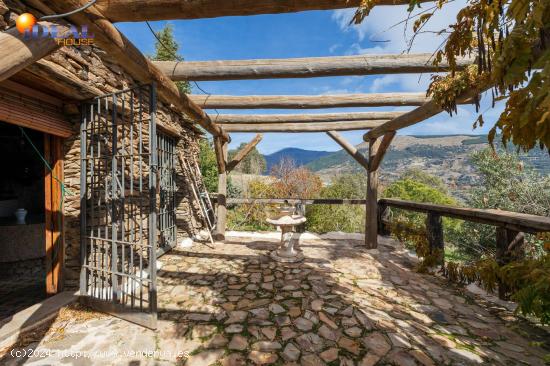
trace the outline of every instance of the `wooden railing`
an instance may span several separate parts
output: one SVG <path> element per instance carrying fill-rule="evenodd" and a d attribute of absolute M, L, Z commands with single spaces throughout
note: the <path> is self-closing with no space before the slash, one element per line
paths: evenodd
<path fill-rule="evenodd" d="M 496 261 L 501 266 L 523 257 L 524 251 L 525 232 L 529 233 L 550 232 L 550 217 L 546 217 L 500 210 L 492 209 L 477 209 L 407 201 L 396 199 L 380 199 L 378 203 L 378 227 L 380 235 L 390 235 L 389 219 L 390 213 L 390 208 L 426 213 L 426 236 L 431 253 L 444 253 L 444 241 L 442 217 L 447 217 L 496 226 Z M 505 290 L 499 285 L 499 294 L 500 298 L 505 298 Z M 443 265 L 443 256 L 441 256 L 439 264 Z"/>
<path fill-rule="evenodd" d="M 294 205 L 300 203 L 304 205 L 319 204 L 347 204 L 362 205 L 366 204 L 366 199 L 306 199 L 284 198 L 276 199 L 254 198 L 230 198 L 226 200 L 228 204 L 287 204 Z M 215 197 L 212 198 L 215 200 Z"/>

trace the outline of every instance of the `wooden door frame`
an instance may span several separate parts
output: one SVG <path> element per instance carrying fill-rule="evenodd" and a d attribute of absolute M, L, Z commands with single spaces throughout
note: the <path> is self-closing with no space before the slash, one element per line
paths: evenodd
<path fill-rule="evenodd" d="M 44 133 L 44 156 L 52 170 L 45 166 L 45 176 L 44 180 L 45 190 L 45 243 L 46 255 L 45 259 L 46 275 L 46 291 L 47 295 L 53 295 L 58 293 L 63 290 L 64 281 L 64 216 L 62 210 L 62 204 L 63 196 L 62 183 L 64 180 L 64 171 L 63 167 L 64 159 L 63 146 L 64 138 Z"/>

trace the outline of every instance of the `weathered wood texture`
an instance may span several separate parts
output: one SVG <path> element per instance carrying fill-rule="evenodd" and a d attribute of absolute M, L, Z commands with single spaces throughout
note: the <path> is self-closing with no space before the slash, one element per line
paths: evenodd
<path fill-rule="evenodd" d="M 262 14 L 271 14 L 295 12 L 314 10 L 327 10 L 357 7 L 361 4 L 360 0 L 239 0 L 232 1 L 220 0 L 187 1 L 167 0 L 99 0 L 96 7 L 113 22 L 132 21 L 187 19 L 211 18 L 229 16 L 242 16 Z M 402 5 L 409 4 L 408 0 L 377 0 L 378 5 Z"/>
<path fill-rule="evenodd" d="M 381 164 L 386 152 L 390 145 L 393 139 L 396 134 L 396 132 L 389 132 L 384 135 L 384 136 L 381 141 L 377 152 L 373 159 L 369 161 L 371 171 L 372 170 L 378 170 L 378 169 L 380 165 Z"/>
<path fill-rule="evenodd" d="M 411 126 L 417 123 L 421 122 L 442 112 L 443 110 L 434 100 L 428 100 L 423 105 L 388 122 L 377 128 L 370 131 L 364 135 L 364 141 L 369 141 L 370 139 L 379 137 L 388 132 L 396 131 L 403 128 Z M 477 94 L 477 91 L 469 90 L 456 99 L 458 104 L 466 104 L 471 103 L 473 99 Z"/>
<path fill-rule="evenodd" d="M 45 134 L 44 141 L 44 154 L 52 170 L 45 168 L 45 214 L 46 238 L 45 242 L 46 250 L 45 264 L 46 270 L 46 293 L 49 295 L 54 295 L 63 289 L 64 244 L 63 225 L 64 216 L 61 211 L 62 192 L 61 183 L 64 179 L 63 158 L 64 154 L 63 149 L 63 140 L 58 137 Z"/>
<path fill-rule="evenodd" d="M 343 131 L 361 130 L 365 130 L 377 127 L 386 122 L 388 120 L 368 120 L 366 121 L 356 121 L 334 122 L 304 123 L 288 123 L 256 124 L 220 124 L 226 132 L 286 132 L 290 133 L 309 132 Z"/>
<path fill-rule="evenodd" d="M 232 114 L 220 114 L 214 117 L 215 122 L 219 124 L 247 124 L 293 123 L 328 122 L 358 121 L 375 120 L 389 120 L 397 117 L 407 112 L 357 112 L 353 113 L 342 113 L 310 114 L 266 114 L 262 115 Z"/>
<path fill-rule="evenodd" d="M 426 225 L 426 234 L 429 247 L 430 251 L 430 255 L 435 256 L 435 265 L 444 265 L 444 241 L 443 224 L 441 215 L 433 212 L 429 212 L 426 218 L 425 227 Z"/>
<path fill-rule="evenodd" d="M 525 255 L 524 247 L 525 241 L 525 236 L 523 232 L 508 229 L 501 227 L 497 227 L 496 232 L 496 253 L 495 258 L 498 265 L 503 266 L 510 263 L 510 262 L 523 259 Z M 508 299 L 510 294 L 510 289 L 499 279 L 498 286 L 498 294 L 500 299 Z"/>
<path fill-rule="evenodd" d="M 369 165 L 367 179 L 367 192 L 365 234 L 365 244 L 367 248 L 372 249 L 377 248 L 378 242 L 378 185 L 379 181 L 378 170 L 373 170 Z M 378 151 L 380 144 L 380 139 L 373 139 L 369 141 L 369 161 L 372 161 L 375 157 Z"/>
<path fill-rule="evenodd" d="M 239 151 L 231 161 L 227 163 L 226 168 L 226 172 L 230 172 L 249 154 L 259 143 L 262 140 L 263 136 L 262 134 L 257 134 L 244 148 Z"/>
<path fill-rule="evenodd" d="M 328 131 L 327 134 L 330 137 L 336 142 L 355 160 L 363 167 L 368 170 L 369 163 L 366 157 L 354 146 L 350 143 L 342 136 L 335 131 Z"/>
<path fill-rule="evenodd" d="M 175 84 L 159 70 L 108 20 L 94 6 L 69 17 L 70 21 L 76 24 L 88 24 L 89 31 L 95 35 L 96 42 L 130 74 L 138 81 L 144 83 L 157 82 L 158 95 L 165 102 L 172 105 L 181 112 L 189 116 L 192 120 L 200 125 L 214 136 L 220 136 L 225 140 L 229 139 L 228 135 L 218 126 L 213 123 L 207 114 L 184 94 L 180 92 Z M 85 0 L 53 0 L 48 2 L 48 6 L 60 13 L 68 12 L 88 4 Z"/>
<path fill-rule="evenodd" d="M 228 143 L 219 138 L 215 138 L 214 142 L 218 164 L 218 185 L 217 208 L 217 213 L 216 211 L 217 218 L 216 231 L 213 237 L 217 240 L 225 240 L 226 225 L 227 219 L 227 175 L 226 166 L 228 154 Z"/>
<path fill-rule="evenodd" d="M 157 61 L 153 63 L 166 75 L 176 81 L 205 81 L 255 79 L 293 78 L 301 78 L 331 76 L 361 75 L 390 74 L 440 72 L 448 70 L 448 65 L 442 64 L 437 67 L 433 65 L 433 56 L 430 52 L 420 54 L 392 54 L 324 57 L 280 59 L 234 60 L 206 61 Z M 462 58 L 457 61 L 459 69 L 471 64 L 475 61 L 470 58 Z"/>
<path fill-rule="evenodd" d="M 37 38 L 24 38 L 15 27 L 4 32 L 0 32 L 0 48 L 2 55 L 0 59 L 0 81 L 4 80 L 12 76 L 34 62 L 53 52 L 60 47 L 54 39 L 41 37 Z M 69 32 L 68 26 L 55 23 L 45 22 L 39 22 L 38 25 L 46 27 L 57 27 L 60 37 L 66 36 Z"/>
<path fill-rule="evenodd" d="M 492 209 L 482 209 L 458 207 L 434 204 L 414 202 L 395 199 L 381 199 L 380 202 L 390 207 L 398 208 L 412 211 L 429 213 L 427 212 L 437 213 L 443 216 L 449 217 L 496 226 L 499 226 L 513 230 L 532 233 L 541 232 L 550 232 L 550 217 L 546 217 Z"/>
<path fill-rule="evenodd" d="M 203 108 L 208 109 L 311 109 L 345 107 L 372 107 L 395 106 L 420 106 L 429 101 L 430 99 L 426 97 L 425 93 L 374 93 L 372 94 L 349 94 L 327 95 L 272 95 L 238 96 L 216 95 L 189 95 L 190 99 Z"/>

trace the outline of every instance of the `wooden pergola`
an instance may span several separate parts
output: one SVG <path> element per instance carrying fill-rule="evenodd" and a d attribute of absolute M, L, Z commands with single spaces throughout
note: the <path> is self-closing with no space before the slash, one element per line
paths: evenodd
<path fill-rule="evenodd" d="M 99 0 L 96 4 L 67 18 L 72 24 L 86 25 L 95 36 L 97 45 L 116 59 L 137 82 L 157 84 L 159 98 L 176 110 L 189 116 L 213 136 L 219 172 L 218 215 L 217 237 L 222 240 L 225 234 L 226 216 L 227 174 L 260 142 L 262 135 L 258 134 L 232 161 L 228 161 L 227 155 L 230 138 L 227 132 L 325 132 L 357 161 L 367 172 L 368 186 L 366 204 L 367 217 L 365 243 L 368 248 L 376 248 L 378 229 L 377 221 L 378 175 L 380 164 L 397 131 L 441 113 L 443 109 L 423 93 L 388 93 L 310 96 L 284 95 L 229 96 L 215 95 L 186 95 L 180 92 L 174 82 L 183 80 L 202 81 L 286 78 L 305 78 L 350 75 L 367 75 L 444 72 L 448 69 L 445 64 L 435 68 L 430 61 L 430 54 L 399 54 L 257 60 L 191 62 L 155 62 L 148 59 L 114 26 L 114 22 L 131 21 L 210 18 L 225 16 L 285 13 L 312 10 L 355 8 L 361 4 L 361 0 L 211 0 L 199 1 L 157 0 Z M 0 82 L 27 67 L 35 67 L 60 79 L 79 82 L 42 59 L 60 47 L 51 38 L 22 42 L 14 29 L 0 34 L 0 48 L 6 52 L 0 61 Z M 354 107 L 377 107 L 381 106 L 409 106 L 413 108 L 405 112 L 358 112 L 324 114 L 252 115 L 224 114 L 216 116 L 205 113 L 203 109 L 304 109 Z M 34 6 L 45 14 L 65 13 L 86 5 L 88 0 L 33 0 Z M 366 157 L 336 131 L 365 130 L 364 140 L 369 143 L 369 151 Z M 378 0 L 379 5 L 407 5 L 410 0 Z M 474 94 L 467 93 L 459 98 L 459 103 L 470 103 Z M 457 66 L 464 67 L 472 63 L 474 59 L 460 59 Z M 96 92 L 80 82 L 80 88 L 92 94 Z M 69 28 L 62 22 L 58 32 L 68 32 Z"/>

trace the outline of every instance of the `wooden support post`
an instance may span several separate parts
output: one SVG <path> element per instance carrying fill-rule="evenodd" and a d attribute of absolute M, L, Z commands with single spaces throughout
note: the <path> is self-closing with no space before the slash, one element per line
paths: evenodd
<path fill-rule="evenodd" d="M 228 143 L 220 138 L 215 138 L 214 143 L 218 164 L 218 186 L 217 209 L 217 221 L 216 232 L 214 236 L 216 240 L 225 240 L 225 236 L 227 215 L 227 176 L 226 165 L 228 149 Z"/>
<path fill-rule="evenodd" d="M 499 266 L 503 266 L 513 261 L 522 259 L 524 256 L 524 240 L 525 236 L 523 232 L 516 231 L 499 226 L 496 229 L 496 261 Z M 508 300 L 509 294 L 509 288 L 499 280 L 498 294 L 500 299 Z"/>
<path fill-rule="evenodd" d="M 430 251 L 430 255 L 436 256 L 435 265 L 444 265 L 444 243 L 443 224 L 441 215 L 432 212 L 428 212 L 425 224 L 426 226 L 426 230 L 427 240 L 429 245 Z"/>
<path fill-rule="evenodd" d="M 388 236 L 391 234 L 390 230 L 387 223 L 389 221 L 390 217 L 390 210 L 388 206 L 384 203 L 379 201 L 378 206 L 378 231 L 379 235 Z"/>
<path fill-rule="evenodd" d="M 227 163 L 226 168 L 226 172 L 229 173 L 256 147 L 261 140 L 262 140 L 263 136 L 262 134 L 257 134 L 254 139 L 249 142 L 243 149 L 239 151 L 231 161 Z"/>
<path fill-rule="evenodd" d="M 385 134 L 381 141 L 377 152 L 373 159 L 369 159 L 369 163 L 371 171 L 372 170 L 378 170 L 379 167 L 384 157 L 386 152 L 394 137 L 396 133 L 397 132 L 393 131 Z"/>
<path fill-rule="evenodd" d="M 49 295 L 54 295 L 63 289 L 64 244 L 63 227 L 63 214 L 61 210 L 62 194 L 61 183 L 64 179 L 63 168 L 63 139 L 48 134 L 44 134 L 44 156 L 48 159 L 52 171 L 45 167 L 45 219 L 46 233 L 45 238 L 46 256 L 45 260 L 46 274 L 46 293 Z"/>
<path fill-rule="evenodd" d="M 327 135 L 329 136 L 336 142 L 354 159 L 362 166 L 368 171 L 368 161 L 358 149 L 350 143 L 342 136 L 335 131 L 326 131 Z"/>
<path fill-rule="evenodd" d="M 377 248 L 378 242 L 378 203 L 377 205 L 378 197 L 378 170 L 374 170 L 369 167 L 368 171 L 367 190 L 366 219 L 365 242 L 367 248 L 373 249 Z M 372 139 L 369 143 L 369 161 L 372 161 L 375 157 L 378 151 L 380 144 L 380 139 Z"/>

